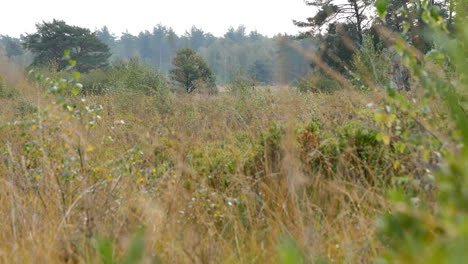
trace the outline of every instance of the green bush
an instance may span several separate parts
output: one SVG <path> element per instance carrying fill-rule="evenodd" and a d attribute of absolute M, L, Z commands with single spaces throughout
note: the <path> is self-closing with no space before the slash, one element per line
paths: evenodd
<path fill-rule="evenodd" d="M 393 55 L 386 49 L 383 48 L 381 43 L 375 45 L 370 35 L 365 36 L 361 48 L 354 54 L 352 65 L 352 74 L 357 82 L 358 85 L 363 85 L 367 86 L 372 85 L 385 86 L 389 85 L 392 65 L 392 59 Z"/>
<path fill-rule="evenodd" d="M 168 83 L 164 75 L 160 73 L 155 71 L 148 65 L 141 63 L 138 58 L 133 58 L 127 63 L 120 62 L 114 65 L 111 69 L 110 74 L 114 80 L 112 80 L 113 84 L 120 87 L 119 88 L 141 91 L 147 94 L 158 92 L 168 89 Z"/>
<path fill-rule="evenodd" d="M 260 132 L 259 136 L 259 140 L 255 149 L 256 154 L 254 158 L 255 163 L 257 168 L 263 168 L 271 172 L 275 172 L 279 171 L 281 161 L 284 156 L 283 150 L 281 148 L 281 142 L 284 138 L 285 132 L 284 128 L 280 124 L 273 122 L 270 126 L 267 131 Z"/>
<path fill-rule="evenodd" d="M 242 70 L 241 70 L 234 75 L 232 79 L 228 82 L 227 86 L 227 90 L 231 93 L 239 95 L 242 95 L 249 94 L 254 90 L 255 86 L 255 82 L 251 79 L 247 77 L 246 76 Z"/>
<path fill-rule="evenodd" d="M 83 91 L 88 94 L 100 94 L 117 90 L 124 90 L 139 91 L 149 95 L 156 93 L 167 92 L 169 89 L 169 85 L 165 76 L 161 73 L 154 70 L 150 66 L 140 62 L 139 58 L 132 58 L 129 62 L 119 61 L 106 70 L 95 70 L 83 75 L 80 80 L 83 85 Z"/>
<path fill-rule="evenodd" d="M 105 70 L 100 69 L 96 69 L 82 75 L 80 81 L 82 83 L 83 87 L 83 92 L 86 94 L 91 94 L 95 95 L 100 94 L 104 94 L 109 87 L 110 81 L 108 74 Z"/>
<path fill-rule="evenodd" d="M 340 83 L 326 74 L 322 72 L 317 72 L 315 73 L 310 73 L 304 77 L 300 79 L 300 81 L 295 85 L 297 89 L 301 92 L 325 92 L 327 93 L 336 91 L 341 89 Z"/>

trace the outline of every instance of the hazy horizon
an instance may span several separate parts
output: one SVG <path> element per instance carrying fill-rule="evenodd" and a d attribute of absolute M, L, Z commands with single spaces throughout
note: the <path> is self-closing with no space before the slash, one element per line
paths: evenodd
<path fill-rule="evenodd" d="M 100 1 L 82 0 L 79 5 L 73 6 L 64 5 L 62 1 L 54 0 L 37 1 L 18 0 L 8 2 L 4 4 L 9 12 L 3 13 L 0 17 L 0 35 L 8 35 L 14 37 L 18 37 L 22 34 L 35 32 L 35 24 L 44 21 L 50 22 L 54 19 L 63 20 L 69 24 L 88 28 L 93 31 L 100 29 L 104 26 L 108 27 L 109 31 L 119 36 L 124 32 L 135 35 L 146 30 L 150 30 L 159 24 L 172 28 L 178 35 L 182 35 L 193 26 L 197 27 L 218 37 L 224 35 L 231 26 L 235 28 L 243 24 L 249 32 L 255 30 L 264 35 L 271 36 L 282 33 L 297 34 L 302 30 L 293 25 L 292 19 L 304 19 L 313 11 L 312 7 L 306 6 L 303 0 L 240 0 L 236 1 L 210 0 L 189 1 L 185 0 L 159 1 L 134 0 L 130 6 L 127 1 L 116 1 L 104 0 Z"/>

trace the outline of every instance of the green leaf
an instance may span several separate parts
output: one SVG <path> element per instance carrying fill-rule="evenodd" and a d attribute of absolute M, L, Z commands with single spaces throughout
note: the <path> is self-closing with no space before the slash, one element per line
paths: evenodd
<path fill-rule="evenodd" d="M 383 20 L 385 20 L 385 16 L 387 12 L 388 0 L 377 0 L 376 3 L 376 7 L 379 17 Z"/>
<path fill-rule="evenodd" d="M 423 10 L 425 11 L 421 14 L 421 18 L 426 24 L 430 24 L 431 20 L 430 12 L 428 10 Z"/>
<path fill-rule="evenodd" d="M 376 135 L 376 140 L 383 142 L 385 145 L 389 145 L 390 143 L 390 137 L 382 132 L 381 132 Z"/>
<path fill-rule="evenodd" d="M 437 50 L 431 50 L 426 56 L 426 60 L 429 60 L 433 62 L 437 65 L 440 66 L 444 63 L 445 59 L 445 55 L 441 52 Z"/>
<path fill-rule="evenodd" d="M 406 33 L 409 31 L 411 24 L 406 21 L 404 22 L 403 23 L 403 32 Z"/>
<path fill-rule="evenodd" d="M 39 81 L 43 78 L 43 75 L 41 74 L 36 74 L 35 77 L 36 80 Z"/>
<path fill-rule="evenodd" d="M 64 53 L 64 55 L 62 59 L 65 60 L 70 60 L 70 50 L 65 50 Z"/>
<path fill-rule="evenodd" d="M 76 95 L 74 96 L 78 95 L 78 94 L 80 90 L 79 88 L 73 88 L 71 91 L 73 95 Z"/>
<path fill-rule="evenodd" d="M 78 81 L 81 75 L 79 72 L 75 72 L 73 73 L 75 80 L 77 80 Z"/>
<path fill-rule="evenodd" d="M 427 8 L 428 4 L 428 1 L 427 0 L 423 0 L 421 4 L 421 5 L 423 8 Z"/>

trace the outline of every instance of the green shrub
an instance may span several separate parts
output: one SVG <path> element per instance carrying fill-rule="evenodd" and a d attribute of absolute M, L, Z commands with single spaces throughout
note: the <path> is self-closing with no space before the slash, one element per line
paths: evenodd
<path fill-rule="evenodd" d="M 254 162 L 257 170 L 265 172 L 265 171 L 276 172 L 279 170 L 281 161 L 284 155 L 283 151 L 280 144 L 283 138 L 285 133 L 284 129 L 279 123 L 273 122 L 267 131 L 260 132 L 260 137 L 257 146 L 255 150 L 256 154 L 254 158 Z"/>
<path fill-rule="evenodd" d="M 80 80 L 83 85 L 83 91 L 87 94 L 101 94 L 118 90 L 124 90 L 139 91 L 149 95 L 156 93 L 158 94 L 167 92 L 169 89 L 169 85 L 165 76 L 161 73 L 156 71 L 149 66 L 140 62 L 138 58 L 132 58 L 129 62 L 119 61 L 106 70 L 102 70 L 98 69 L 82 75 Z"/>
<path fill-rule="evenodd" d="M 340 83 L 326 74 L 322 72 L 317 72 L 315 73 L 310 73 L 304 77 L 300 79 L 300 81 L 295 85 L 297 89 L 301 92 L 325 92 L 327 93 L 336 91 L 341 89 Z"/>
<path fill-rule="evenodd" d="M 374 85 L 385 87 L 389 85 L 392 65 L 392 59 L 393 55 L 386 49 L 383 48 L 381 43 L 375 45 L 371 36 L 368 35 L 364 36 L 362 45 L 358 51 L 354 55 L 352 63 L 352 74 L 355 78 L 356 84 L 365 86 Z"/>
<path fill-rule="evenodd" d="M 120 62 L 112 66 L 110 70 L 110 74 L 112 78 L 111 83 L 117 87 L 122 89 L 126 89 L 140 91 L 144 92 L 146 94 L 150 94 L 156 92 L 160 92 L 168 89 L 169 85 L 164 75 L 154 70 L 148 65 L 141 63 L 138 58 L 132 58 L 128 63 Z"/>
<path fill-rule="evenodd" d="M 82 83 L 83 87 L 83 92 L 86 94 L 98 95 L 99 94 L 104 94 L 109 87 L 110 85 L 110 79 L 107 71 L 100 69 L 96 69 L 82 75 L 80 81 Z"/>
<path fill-rule="evenodd" d="M 373 156 L 378 153 L 380 143 L 377 138 L 379 131 L 366 127 L 362 123 L 356 122 L 348 122 L 342 127 L 340 132 L 340 136 L 342 140 L 347 140 L 348 144 L 354 146 L 359 157 L 365 160 L 369 158 L 369 154 Z"/>
<path fill-rule="evenodd" d="M 231 93 L 239 95 L 244 95 L 249 94 L 254 90 L 255 86 L 255 82 L 251 79 L 247 77 L 246 76 L 242 70 L 233 75 L 235 76 L 228 82 L 227 86 L 227 90 Z"/>

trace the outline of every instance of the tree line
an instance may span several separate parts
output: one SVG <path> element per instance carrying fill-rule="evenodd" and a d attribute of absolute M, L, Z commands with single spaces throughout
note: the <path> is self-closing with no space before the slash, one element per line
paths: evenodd
<path fill-rule="evenodd" d="M 97 68 L 105 67 L 107 65 L 90 65 L 92 59 L 95 63 L 107 61 L 109 65 L 121 61 L 126 62 L 136 58 L 160 72 L 167 73 L 173 68 L 173 62 L 178 50 L 188 48 L 192 49 L 206 61 L 216 77 L 217 83 L 222 85 L 232 80 L 234 76 L 241 74 L 258 83 L 267 84 L 287 84 L 304 76 L 310 69 L 310 60 L 294 49 L 289 44 L 290 40 L 306 48 L 313 48 L 317 46 L 314 39 L 304 39 L 298 40 L 295 36 L 284 34 L 268 37 L 256 31 L 247 32 L 245 26 L 233 27 L 229 28 L 223 36 L 217 37 L 194 26 L 181 35 L 176 34 L 172 28 L 157 24 L 152 30 L 147 30 L 135 35 L 125 32 L 118 36 L 110 31 L 107 26 L 93 32 L 88 29 L 68 25 L 63 21 L 55 20 L 37 25 L 37 32 L 16 38 L 5 36 L 0 36 L 0 43 L 5 49 L 7 56 L 22 62 L 21 64 L 45 65 L 50 63 L 50 57 L 59 60 L 63 51 L 58 45 L 69 46 L 70 42 L 79 43 L 75 58 L 79 63 L 78 69 L 85 72 Z M 57 33 L 54 38 L 48 40 L 39 36 L 46 36 L 48 32 L 53 30 Z M 75 35 L 74 39 L 69 37 L 64 42 L 65 36 Z M 85 52 L 92 55 L 86 57 Z M 43 45 L 49 45 L 48 50 Z M 96 58 L 96 54 L 103 58 Z M 82 43 L 87 43 L 85 48 Z M 47 50 L 41 53 L 41 49 Z"/>
<path fill-rule="evenodd" d="M 0 42 L 9 57 L 14 58 L 24 64 L 30 62 L 34 65 L 49 64 L 51 58 L 59 59 L 62 51 L 60 45 L 73 47 L 72 53 L 79 62 L 78 69 L 84 72 L 120 62 L 127 62 L 136 58 L 159 72 L 168 74 L 173 67 L 174 58 L 179 50 L 190 48 L 203 58 L 215 76 L 217 84 L 226 84 L 240 74 L 258 83 L 269 84 L 289 84 L 294 81 L 301 80 L 309 73 L 323 72 L 323 67 L 298 49 L 316 53 L 322 63 L 352 79 L 353 71 L 369 72 L 368 69 L 356 69 L 356 64 L 367 66 L 372 58 L 390 56 L 380 54 L 385 48 L 384 42 L 377 30 L 385 21 L 385 26 L 404 35 L 407 41 L 424 54 L 433 49 L 434 43 L 430 38 L 431 33 L 424 20 L 431 18 L 432 14 L 423 14 L 422 4 L 427 2 L 436 17 L 439 13 L 447 22 L 447 30 L 454 30 L 456 1 L 438 0 L 376 0 L 311 0 L 304 3 L 315 8 L 315 14 L 304 21 L 292 21 L 295 25 L 306 30 L 297 36 L 281 34 L 271 37 L 267 37 L 256 31 L 247 32 L 244 26 L 229 28 L 223 36 L 219 37 L 194 26 L 181 35 L 176 34 L 172 28 L 162 25 L 157 25 L 151 30 L 145 30 L 136 35 L 125 32 L 118 37 L 105 26 L 94 32 L 86 29 L 68 25 L 63 21 L 54 20 L 37 25 L 37 32 L 23 36 L 18 39 L 7 36 L 0 36 Z M 407 79 L 404 69 L 397 69 L 400 82 L 405 83 Z M 386 8 L 384 19 L 378 18 L 379 6 L 385 4 Z M 49 30 L 59 32 L 51 39 L 47 40 Z M 364 55 L 367 59 L 360 58 L 356 59 L 359 54 Z M 72 39 L 68 36 L 72 33 L 78 37 Z M 388 70 L 382 70 L 381 75 L 387 74 Z M 363 54 L 368 50 L 374 54 Z"/>
<path fill-rule="evenodd" d="M 111 59 L 122 59 L 127 60 L 133 57 L 138 57 L 146 63 L 163 72 L 168 72 L 172 67 L 172 61 L 176 54 L 177 50 L 188 48 L 193 49 L 205 59 L 217 78 L 218 83 L 223 84 L 229 81 L 237 74 L 241 72 L 261 83 L 270 84 L 288 83 L 305 75 L 309 70 L 310 61 L 287 44 L 284 40 L 296 41 L 305 47 L 313 47 L 315 43 L 312 39 L 296 40 L 295 36 L 283 34 L 279 34 L 273 37 L 267 37 L 256 31 L 248 32 L 243 25 L 236 28 L 230 27 L 222 37 L 217 37 L 194 26 L 181 35 L 177 35 L 172 28 L 157 24 L 151 31 L 144 31 L 136 35 L 124 32 L 118 39 L 106 26 L 96 32 L 97 37 L 110 47 L 113 55 Z"/>

